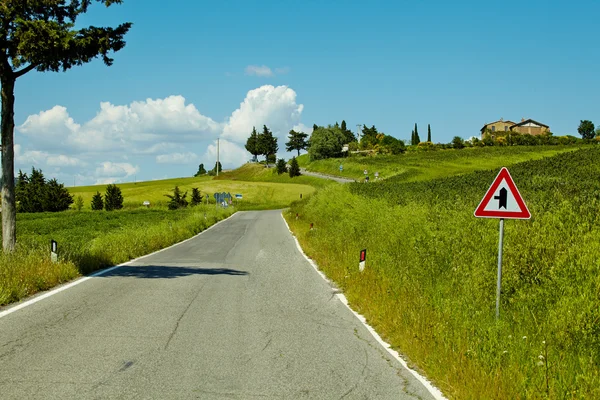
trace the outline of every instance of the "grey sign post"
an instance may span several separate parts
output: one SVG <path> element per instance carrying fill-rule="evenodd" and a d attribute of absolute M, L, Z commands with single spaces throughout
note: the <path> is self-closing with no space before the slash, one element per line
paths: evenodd
<path fill-rule="evenodd" d="M 508 170 L 503 166 L 474 213 L 474 217 L 491 218 L 500 218 L 499 231 L 498 262 L 497 273 L 496 308 L 496 319 L 499 319 L 501 288 L 502 265 L 504 226 L 504 219 L 530 219 L 531 215 Z"/>
<path fill-rule="evenodd" d="M 54 263 L 58 261 L 57 248 L 57 243 L 55 240 L 51 240 L 51 261 Z"/>

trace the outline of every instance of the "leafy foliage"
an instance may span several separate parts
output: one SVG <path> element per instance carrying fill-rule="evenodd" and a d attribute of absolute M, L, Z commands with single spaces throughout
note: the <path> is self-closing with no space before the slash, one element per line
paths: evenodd
<path fill-rule="evenodd" d="M 248 152 L 253 155 L 253 161 L 257 162 L 258 158 L 258 157 L 261 153 L 259 145 L 259 136 L 257 132 L 255 127 L 254 126 L 252 132 L 250 136 L 247 140 L 245 147 Z"/>
<path fill-rule="evenodd" d="M 187 194 L 187 190 L 183 195 L 177 185 L 173 190 L 173 195 L 168 195 L 170 194 L 164 195 L 169 198 L 168 207 L 169 210 L 175 210 L 181 208 L 188 207 L 188 201 L 186 200 Z"/>
<path fill-rule="evenodd" d="M 284 159 L 280 159 L 277 161 L 276 170 L 277 174 L 281 175 L 287 172 L 287 168 L 286 163 Z"/>
<path fill-rule="evenodd" d="M 360 141 L 360 148 L 365 149 L 370 149 L 378 142 L 377 136 L 379 133 L 373 124 L 370 129 L 365 125 L 363 125 L 362 134 Z"/>
<path fill-rule="evenodd" d="M 104 203 L 103 198 L 100 192 L 95 192 L 97 193 L 93 195 L 91 203 L 91 209 L 95 211 L 99 211 L 103 209 L 104 207 Z"/>
<path fill-rule="evenodd" d="M 300 168 L 297 160 L 294 156 L 290 162 L 289 175 L 292 179 L 293 178 L 301 175 Z"/>
<path fill-rule="evenodd" d="M 195 177 L 197 177 L 206 174 L 207 172 L 204 167 L 204 165 L 202 162 L 199 166 L 198 170 L 194 176 Z"/>
<path fill-rule="evenodd" d="M 222 170 L 222 165 L 220 161 L 216 162 L 215 161 L 215 165 L 208 173 L 209 176 L 215 176 L 217 172 L 217 170 L 220 174 Z"/>
<path fill-rule="evenodd" d="M 191 205 L 194 206 L 198 205 L 202 203 L 203 196 L 200 193 L 199 189 L 195 187 L 193 189 L 192 187 Z"/>
<path fill-rule="evenodd" d="M 106 211 L 119 210 L 123 208 L 123 197 L 120 188 L 114 184 L 109 184 L 106 189 L 104 200 L 104 206 Z"/>
<path fill-rule="evenodd" d="M 290 152 L 291 151 L 296 150 L 299 156 L 300 154 L 300 150 L 305 150 L 308 146 L 307 138 L 308 134 L 301 132 L 297 132 L 294 130 L 290 130 L 288 135 L 289 140 L 286 144 L 286 151 Z"/>
<path fill-rule="evenodd" d="M 457 136 L 455 136 L 452 141 L 452 145 L 454 149 L 461 149 L 465 147 L 464 141 L 461 137 Z"/>
<path fill-rule="evenodd" d="M 272 133 L 266 125 L 263 125 L 263 132 L 259 135 L 258 140 L 258 150 L 261 152 L 258 154 L 264 155 L 267 162 L 269 162 L 269 157 L 274 157 L 278 150 L 277 138 L 272 135 Z"/>
<path fill-rule="evenodd" d="M 42 171 L 33 168 L 29 177 L 23 172 L 19 171 L 18 182 L 15 190 L 16 194 L 16 200 L 18 204 L 17 210 L 20 212 L 27 212 L 31 213 L 48 211 L 49 212 L 55 212 L 67 210 L 73 202 L 73 198 L 63 184 L 59 184 L 55 179 L 46 182 Z"/>
<path fill-rule="evenodd" d="M 311 160 L 317 160 L 326 158 L 337 157 L 341 155 L 343 145 L 345 141 L 345 137 L 340 128 L 331 125 L 326 128 L 324 127 L 319 127 L 311 134 L 310 145 L 308 152 Z"/>
<path fill-rule="evenodd" d="M 342 122 L 340 128 L 345 138 L 345 143 L 343 144 L 348 144 L 350 143 L 357 142 L 357 139 L 354 134 L 351 130 L 347 129 L 347 126 L 345 120 L 342 120 Z"/>
<path fill-rule="evenodd" d="M 578 132 L 582 137 L 582 139 L 593 139 L 595 135 L 594 131 L 595 127 L 593 123 L 591 121 L 587 120 L 581 120 L 578 128 Z"/>
<path fill-rule="evenodd" d="M 74 209 L 78 211 L 80 211 L 83 209 L 84 205 L 83 197 L 80 195 L 78 195 L 75 199 L 74 205 Z"/>

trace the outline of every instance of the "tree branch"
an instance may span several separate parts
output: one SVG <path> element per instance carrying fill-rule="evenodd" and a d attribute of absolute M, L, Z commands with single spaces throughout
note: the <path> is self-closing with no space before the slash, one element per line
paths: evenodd
<path fill-rule="evenodd" d="M 35 64 L 30 64 L 30 65 L 18 71 L 15 71 L 14 74 L 15 78 L 18 78 L 23 75 L 31 71 L 37 67 L 39 65 Z"/>

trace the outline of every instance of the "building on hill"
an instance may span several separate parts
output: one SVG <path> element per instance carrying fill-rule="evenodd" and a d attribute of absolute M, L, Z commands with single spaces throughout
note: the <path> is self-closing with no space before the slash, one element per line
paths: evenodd
<path fill-rule="evenodd" d="M 520 123 L 516 123 L 506 119 L 506 121 L 501 118 L 500 120 L 485 124 L 481 129 L 481 138 L 486 133 L 491 133 L 492 135 L 497 132 L 500 133 L 507 132 L 514 132 L 522 134 L 539 135 L 550 131 L 549 126 L 531 119 L 527 119 L 522 118 Z"/>

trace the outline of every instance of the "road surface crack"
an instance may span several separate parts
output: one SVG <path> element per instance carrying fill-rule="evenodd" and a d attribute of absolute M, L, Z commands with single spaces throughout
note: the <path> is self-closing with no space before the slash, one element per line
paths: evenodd
<path fill-rule="evenodd" d="M 185 309 L 178 318 L 175 324 L 174 328 L 170 334 L 168 339 L 164 347 L 164 350 L 166 350 L 178 329 L 179 327 L 180 322 L 190 308 L 191 306 L 196 300 L 201 292 L 203 288 L 206 283 L 206 280 L 198 290 L 194 297 L 190 302 Z"/>

